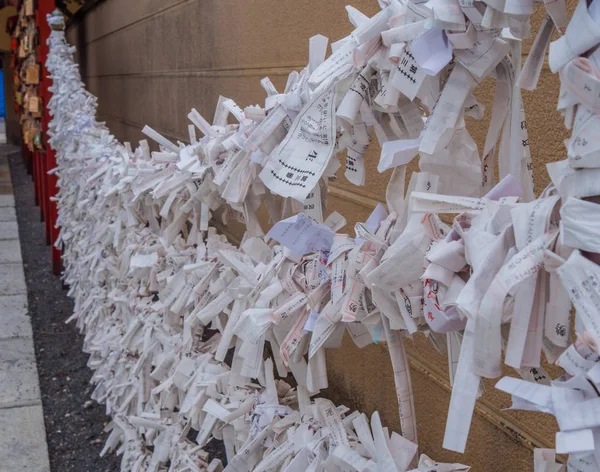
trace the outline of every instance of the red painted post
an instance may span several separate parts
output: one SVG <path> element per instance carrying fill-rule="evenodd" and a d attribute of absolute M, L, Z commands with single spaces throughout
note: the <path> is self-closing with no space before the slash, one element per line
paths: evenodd
<path fill-rule="evenodd" d="M 37 162 L 38 160 L 35 152 L 30 151 L 26 143 L 24 143 L 24 150 L 28 157 L 28 160 L 31 160 L 32 176 L 33 181 L 34 185 L 34 192 L 35 204 L 36 206 L 40 204 L 40 198 L 38 184 L 39 179 L 38 176 L 39 171 L 38 169 Z"/>
<path fill-rule="evenodd" d="M 52 258 L 53 270 L 56 275 L 60 274 L 61 268 L 61 253 L 54 245 L 58 236 L 58 230 L 56 226 L 57 216 L 57 204 L 51 199 L 57 194 L 57 179 L 55 175 L 47 173 L 56 167 L 56 157 L 55 152 L 48 143 L 47 131 L 50 120 L 47 105 L 52 95 L 49 91 L 50 81 L 45 66 L 48 50 L 47 40 L 50 36 L 51 30 L 46 20 L 46 15 L 50 14 L 56 7 L 55 0 L 38 0 L 37 21 L 39 29 L 40 44 L 38 53 L 40 62 L 42 66 L 41 71 L 40 95 L 43 103 L 42 130 L 42 138 L 45 151 L 43 159 L 44 203 L 46 210 L 46 228 L 49 241 L 52 246 Z"/>
<path fill-rule="evenodd" d="M 40 206 L 41 221 L 46 221 L 46 239 L 48 239 L 49 234 L 47 230 L 48 221 L 47 200 L 48 200 L 46 179 L 45 178 L 45 166 L 46 154 L 44 150 L 37 152 L 39 157 L 38 160 L 39 172 Z"/>
<path fill-rule="evenodd" d="M 52 244 L 52 228 L 56 222 L 52 218 L 50 207 L 51 203 L 50 197 L 55 195 L 51 193 L 51 188 L 47 173 L 50 169 L 48 161 L 48 150 L 46 149 L 43 154 L 42 164 L 43 168 L 43 176 L 42 183 L 44 195 L 44 208 L 46 236 L 46 242 L 48 245 Z"/>
<path fill-rule="evenodd" d="M 49 226 L 51 222 L 48 216 L 48 197 L 46 179 L 46 154 L 43 139 L 43 133 L 45 132 L 43 128 L 43 115 L 41 120 L 42 128 L 42 151 L 38 153 L 39 157 L 38 161 L 40 198 L 40 210 L 42 219 L 45 223 L 46 243 L 49 244 L 50 235 Z M 38 0 L 40 4 L 36 13 L 35 20 L 38 31 L 39 42 L 37 50 L 37 60 L 40 64 L 40 82 L 39 87 L 40 97 L 44 104 L 44 78 L 43 74 L 45 61 L 47 56 L 47 48 L 45 39 L 43 36 L 43 29 L 44 19 L 40 12 L 41 0 Z"/>
<path fill-rule="evenodd" d="M 31 152 L 34 162 L 34 185 L 36 196 L 36 202 L 40 209 L 40 221 L 44 221 L 44 200 L 43 177 L 42 163 L 43 157 L 43 152 L 38 151 Z"/>
<path fill-rule="evenodd" d="M 45 153 L 42 141 L 42 151 L 35 151 L 37 168 L 34 176 L 36 186 L 38 190 L 38 198 L 40 210 L 40 221 L 45 221 L 46 235 L 46 241 L 49 237 L 48 225 L 49 223 L 47 208 L 47 202 L 48 196 L 46 191 L 47 187 L 45 180 Z M 40 63 L 40 70 L 43 72 L 46 55 L 47 57 L 45 40 L 42 36 L 42 31 L 43 23 L 38 4 L 38 9 L 36 12 L 35 21 L 38 32 L 37 62 Z M 42 92 L 44 80 L 40 75 L 40 84 L 39 88 L 40 94 L 40 98 L 44 101 Z M 43 0 L 39 0 L 40 5 Z M 43 133 L 41 137 L 43 140 Z"/>

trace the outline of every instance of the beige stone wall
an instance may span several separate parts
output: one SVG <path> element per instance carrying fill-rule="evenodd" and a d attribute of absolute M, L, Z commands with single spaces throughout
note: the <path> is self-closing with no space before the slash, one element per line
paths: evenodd
<path fill-rule="evenodd" d="M 289 70 L 302 68 L 307 63 L 308 39 L 314 34 L 324 34 L 334 41 L 349 33 L 351 28 L 345 16 L 345 0 L 138 0 L 106 0 L 67 32 L 71 43 L 78 46 L 85 80 L 91 92 L 98 96 L 100 117 L 120 140 L 136 142 L 143 137 L 139 131 L 146 123 L 168 137 L 186 140 L 188 110 L 194 106 L 207 118 L 211 118 L 219 94 L 230 97 L 242 105 L 263 103 L 264 93 L 258 81 L 267 75 L 282 90 Z M 477 406 L 465 456 L 444 451 L 441 447 L 450 395 L 446 356 L 436 352 L 421 335 L 408 342 L 421 450 L 441 460 L 465 462 L 474 466 L 474 471 L 532 471 L 533 447 L 553 447 L 556 423 L 548 416 L 527 412 L 501 411 L 510 405 L 510 399 L 493 388 L 494 382 L 486 382 L 486 394 Z M 329 397 L 368 412 L 379 409 L 386 424 L 399 431 L 399 424 L 392 371 L 385 346 L 376 344 L 359 351 L 347 338 L 342 348 L 327 353 L 330 376 Z M 564 157 L 563 140 L 568 137 L 555 106 L 559 91 L 558 80 L 545 66 L 537 92 L 524 92 L 537 193 L 549 183 L 544 164 Z M 330 186 L 329 207 L 344 213 L 349 223 L 345 230 L 351 232 L 355 222 L 364 220 L 376 204 L 385 200 L 385 188 L 390 173 L 378 174 L 376 170 L 379 150 L 375 142 L 367 154 L 367 186 L 359 188 L 350 185 L 342 176 Z M 468 124 L 481 149 L 485 137 L 494 88 L 493 81 L 485 81 L 476 94 L 488 108 L 485 119 L 479 122 L 469 119 Z M 377 0 L 352 0 L 351 4 L 370 16 L 378 11 Z M 543 17 L 540 10 L 534 18 L 534 31 Z M 525 55 L 531 45 L 529 40 L 523 47 Z M 229 229 L 239 237 L 240 230 Z M 576 1 L 568 0 L 572 8 Z"/>

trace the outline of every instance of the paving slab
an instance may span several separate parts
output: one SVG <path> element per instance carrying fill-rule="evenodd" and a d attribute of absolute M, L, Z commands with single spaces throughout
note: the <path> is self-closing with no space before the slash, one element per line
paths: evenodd
<path fill-rule="evenodd" d="M 22 264 L 7 263 L 0 266 L 0 296 L 11 295 L 26 294 L 26 287 Z"/>
<path fill-rule="evenodd" d="M 3 194 L 5 195 L 0 195 L 0 207 L 15 207 L 15 200 L 14 195 L 10 194 Z"/>
<path fill-rule="evenodd" d="M 32 327 L 30 317 L 28 316 L 27 299 L 26 295 L 13 295 L 9 296 L 0 296 L 0 340 L 16 338 L 32 338 Z"/>
<path fill-rule="evenodd" d="M 0 240 L 15 239 L 19 239 L 18 228 L 18 222 L 5 221 L 0 223 Z"/>
<path fill-rule="evenodd" d="M 0 409 L 10 407 L 25 405 L 41 404 L 35 356 L 33 345 L 31 338 L 17 339 L 5 339 L 0 341 Z"/>
<path fill-rule="evenodd" d="M 8 164 L 0 164 L 0 182 L 6 184 L 10 184 L 11 182 L 10 170 L 9 169 Z"/>
<path fill-rule="evenodd" d="M 42 409 L 41 405 L 7 409 L 0 409 L 0 457 L 0 472 L 50 472 Z"/>
<path fill-rule="evenodd" d="M 0 296 L 0 321 L 4 315 L 9 313 L 16 315 L 27 315 L 28 312 L 27 297 L 25 294 L 20 294 L 16 295 L 10 295 Z"/>
<path fill-rule="evenodd" d="M 32 327 L 30 318 L 28 316 L 10 313 L 0 315 L 0 340 L 18 338 L 32 338 Z"/>
<path fill-rule="evenodd" d="M 22 264 L 22 260 L 20 243 L 18 239 L 0 240 L 0 264 L 11 263 L 17 263 Z"/>
<path fill-rule="evenodd" d="M 3 206 L 5 207 L 0 207 L 0 222 L 4 222 L 8 221 L 12 222 L 16 222 L 16 215 L 15 208 L 10 206 Z"/>

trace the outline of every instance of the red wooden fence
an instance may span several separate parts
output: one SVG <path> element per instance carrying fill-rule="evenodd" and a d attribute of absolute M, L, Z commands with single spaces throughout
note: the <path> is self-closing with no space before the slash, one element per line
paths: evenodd
<path fill-rule="evenodd" d="M 46 70 L 45 64 L 49 49 L 47 43 L 51 30 L 46 20 L 46 15 L 54 11 L 56 7 L 55 0 L 37 0 L 36 23 L 39 32 L 38 61 L 41 67 L 40 86 L 40 95 L 43 104 L 42 129 L 43 151 L 33 152 L 29 151 L 27 146 L 23 143 L 23 150 L 26 162 L 31 161 L 33 174 L 36 202 L 40 207 L 42 220 L 45 222 L 46 240 L 52 247 L 52 263 L 54 273 L 58 275 L 61 271 L 61 254 L 59 249 L 54 246 L 58 235 L 57 220 L 57 207 L 53 197 L 57 194 L 57 176 L 47 173 L 56 166 L 56 154 L 48 142 L 47 132 L 50 118 L 47 106 L 51 96 L 49 89 L 51 82 Z"/>

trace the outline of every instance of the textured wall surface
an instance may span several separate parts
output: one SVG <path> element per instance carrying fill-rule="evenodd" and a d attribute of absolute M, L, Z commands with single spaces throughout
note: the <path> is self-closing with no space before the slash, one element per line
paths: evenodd
<path fill-rule="evenodd" d="M 169 138 L 186 140 L 189 108 L 196 107 L 206 118 L 211 118 L 219 95 L 231 97 L 242 106 L 264 102 L 264 92 L 258 81 L 267 75 L 281 91 L 290 70 L 303 68 L 308 59 L 308 39 L 315 34 L 324 34 L 334 41 L 348 34 L 352 29 L 343 10 L 347 0 L 178 0 L 106 0 L 68 31 L 69 41 L 78 47 L 83 77 L 91 92 L 98 96 L 100 118 L 106 122 L 118 139 L 136 142 L 143 137 L 139 131 L 146 123 Z M 511 399 L 493 388 L 494 382 L 486 382 L 486 393 L 477 406 L 465 456 L 442 450 L 443 433 L 450 396 L 446 355 L 441 355 L 420 335 L 407 343 L 411 364 L 421 450 L 439 460 L 456 461 L 473 465 L 475 471 L 533 471 L 533 447 L 553 447 L 556 425 L 552 417 L 529 412 L 504 411 Z M 368 412 L 379 409 L 387 426 L 400 431 L 391 365 L 384 345 L 372 345 L 360 351 L 347 338 L 341 348 L 327 353 L 330 376 L 329 397 Z M 545 163 L 564 158 L 563 140 L 567 137 L 560 115 L 554 110 L 559 91 L 558 79 L 545 66 L 537 91 L 523 93 L 527 116 L 537 194 L 548 184 Z M 349 221 L 345 231 L 351 232 L 355 222 L 364 221 L 377 202 L 384 201 L 389 173 L 377 174 L 379 148 L 374 142 L 367 155 L 367 185 L 358 189 L 342 177 L 330 185 L 329 210 L 339 210 Z M 476 95 L 488 109 L 482 121 L 468 120 L 468 127 L 482 149 L 487 129 L 494 89 L 493 80 L 480 84 Z M 351 4 L 370 16 L 378 11 L 377 0 L 352 0 Z M 535 32 L 543 16 L 540 9 L 532 23 Z M 235 237 L 240 235 L 240 228 L 229 228 Z M 528 52 L 531 40 L 523 45 L 524 54 Z M 568 0 L 572 8 L 576 1 Z"/>
<path fill-rule="evenodd" d="M 4 51 L 8 51 L 10 48 L 10 43 L 11 39 L 10 35 L 6 31 L 6 23 L 8 18 L 12 16 L 17 15 L 17 10 L 12 6 L 8 6 L 0 9 L 0 50 Z"/>

